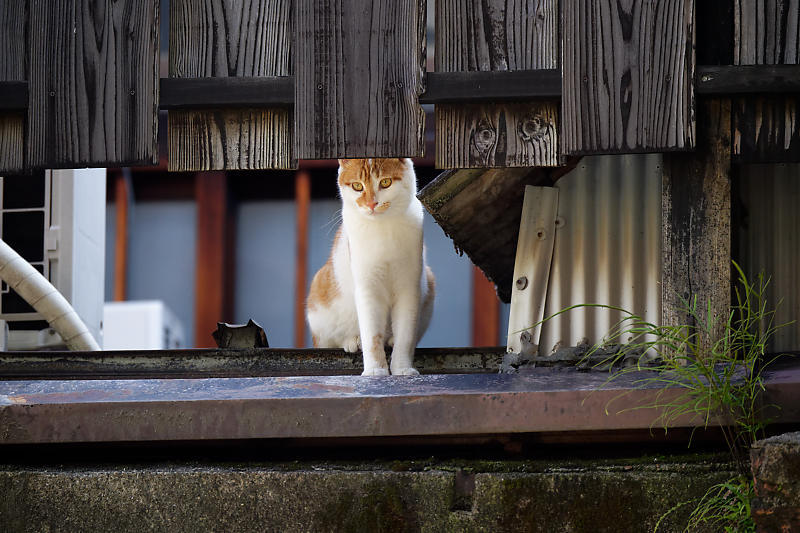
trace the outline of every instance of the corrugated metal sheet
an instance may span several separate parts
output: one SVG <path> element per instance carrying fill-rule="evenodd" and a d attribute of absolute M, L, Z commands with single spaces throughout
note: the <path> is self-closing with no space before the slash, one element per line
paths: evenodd
<path fill-rule="evenodd" d="M 661 275 L 661 154 L 638 154 L 584 157 L 575 169 L 558 180 L 555 185 L 559 190 L 558 218 L 554 252 L 545 310 L 545 317 L 574 304 L 594 303 L 617 306 L 634 312 L 655 323 L 660 322 L 661 308 L 660 283 Z M 577 345 L 587 341 L 593 343 L 602 339 L 621 317 L 620 313 L 605 309 L 579 308 L 545 322 L 540 343 L 540 355 L 547 355 L 557 348 Z"/>
<path fill-rule="evenodd" d="M 738 261 L 750 279 L 754 280 L 761 271 L 772 278 L 768 292 L 769 307 L 774 308 L 782 298 L 775 317 L 775 322 L 781 324 L 800 319 L 800 208 L 800 164 L 754 164 L 742 166 L 737 185 L 742 212 L 738 242 Z M 800 326 L 796 323 L 779 330 L 770 346 L 770 351 L 800 351 Z"/>

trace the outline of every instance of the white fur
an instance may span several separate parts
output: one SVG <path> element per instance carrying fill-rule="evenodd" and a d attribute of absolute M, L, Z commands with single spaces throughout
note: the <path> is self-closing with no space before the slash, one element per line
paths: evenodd
<path fill-rule="evenodd" d="M 418 371 L 412 366 L 415 346 L 426 330 L 432 314 L 432 305 L 423 306 L 429 289 L 425 273 L 423 242 L 423 208 L 416 196 L 416 179 L 410 160 L 405 160 L 405 172 L 401 180 L 396 180 L 386 189 L 374 187 L 379 210 L 388 201 L 389 207 L 381 213 L 372 213 L 368 207 L 359 207 L 355 201 L 361 194 L 348 187 L 340 187 L 342 202 L 342 234 L 332 250 L 334 275 L 339 291 L 328 307 L 315 306 L 308 311 L 308 321 L 320 347 L 342 347 L 350 353 L 362 348 L 364 363 L 364 375 L 387 375 L 389 371 L 383 344 L 393 343 L 391 373 L 397 375 L 417 375 Z"/>

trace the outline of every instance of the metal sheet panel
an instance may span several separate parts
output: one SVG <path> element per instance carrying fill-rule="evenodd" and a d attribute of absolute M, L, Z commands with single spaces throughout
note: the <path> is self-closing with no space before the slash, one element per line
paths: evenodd
<path fill-rule="evenodd" d="M 742 165 L 738 180 L 739 200 L 743 215 L 739 232 L 737 259 L 752 282 L 762 270 L 771 279 L 767 294 L 769 308 L 777 308 L 775 323 L 784 324 L 800 318 L 800 209 L 800 164 L 754 164 Z M 768 349 L 776 352 L 800 350 L 800 326 L 795 323 L 779 329 Z"/>
<path fill-rule="evenodd" d="M 616 306 L 632 311 L 655 323 L 660 322 L 661 308 L 660 283 L 661 275 L 661 154 L 639 154 L 584 157 L 574 170 L 557 181 L 555 186 L 559 188 L 558 218 L 554 252 L 544 317 L 575 304 L 603 304 Z M 594 308 L 579 308 L 549 320 L 543 326 L 539 355 L 547 355 L 557 348 L 600 341 L 621 317 L 619 312 Z"/>

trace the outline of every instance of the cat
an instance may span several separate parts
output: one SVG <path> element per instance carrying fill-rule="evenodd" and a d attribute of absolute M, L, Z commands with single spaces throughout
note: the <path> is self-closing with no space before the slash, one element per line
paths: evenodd
<path fill-rule="evenodd" d="M 416 177 L 410 159 L 340 159 L 338 175 L 339 192 L 342 203 L 342 223 L 334 239 L 330 257 L 313 278 L 307 301 L 307 316 L 315 348 L 341 348 L 350 353 L 363 349 L 364 376 L 384 376 L 389 374 L 384 344 L 392 346 L 391 371 L 393 375 L 419 375 L 413 364 L 414 349 L 430 323 L 435 292 L 435 280 L 432 270 L 425 264 L 423 240 L 423 208 L 416 196 Z"/>

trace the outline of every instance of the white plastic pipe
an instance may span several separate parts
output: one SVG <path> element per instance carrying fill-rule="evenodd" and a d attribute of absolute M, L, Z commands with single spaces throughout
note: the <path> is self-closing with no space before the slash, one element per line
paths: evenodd
<path fill-rule="evenodd" d="M 0 239 L 0 278 L 4 281 L 41 315 L 45 318 L 52 328 L 59 333 L 69 349 L 75 351 L 98 351 L 100 347 L 89 331 L 87 327 L 61 293 L 40 273 L 14 250 Z"/>

